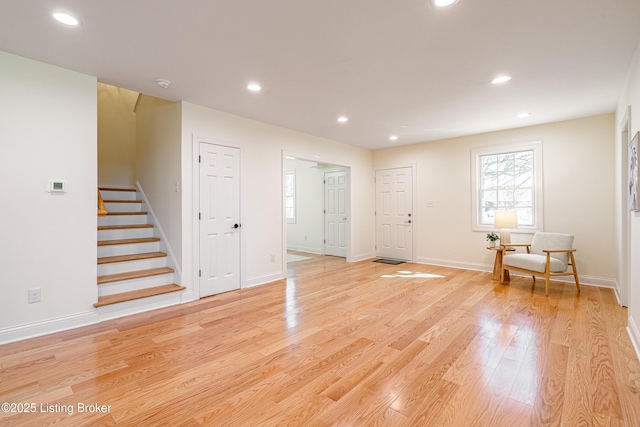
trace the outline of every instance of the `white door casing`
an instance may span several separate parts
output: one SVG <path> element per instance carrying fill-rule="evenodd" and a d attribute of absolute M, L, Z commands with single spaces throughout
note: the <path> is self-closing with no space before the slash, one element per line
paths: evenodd
<path fill-rule="evenodd" d="M 199 280 L 200 298 L 240 288 L 240 149 L 199 142 L 200 161 L 199 196 L 199 255 L 200 275 Z"/>
<path fill-rule="evenodd" d="M 324 177 L 324 229 L 325 233 L 324 242 L 324 251 L 325 255 L 329 255 L 342 257 L 346 257 L 346 231 L 347 213 L 346 209 L 347 203 L 346 197 L 347 189 L 347 175 L 346 171 L 335 171 L 333 172 L 325 172 Z"/>
<path fill-rule="evenodd" d="M 412 212 L 413 196 L 413 172 L 411 167 L 403 167 L 390 169 L 377 170 L 375 175 L 376 233 L 376 257 L 413 261 L 413 242 L 412 238 L 413 220 Z"/>

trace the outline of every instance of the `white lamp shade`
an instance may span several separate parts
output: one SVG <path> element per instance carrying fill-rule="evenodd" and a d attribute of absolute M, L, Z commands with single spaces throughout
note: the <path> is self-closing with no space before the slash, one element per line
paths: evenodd
<path fill-rule="evenodd" d="M 494 214 L 494 227 L 502 229 L 512 229 L 517 228 L 517 212 L 514 210 L 497 210 Z"/>

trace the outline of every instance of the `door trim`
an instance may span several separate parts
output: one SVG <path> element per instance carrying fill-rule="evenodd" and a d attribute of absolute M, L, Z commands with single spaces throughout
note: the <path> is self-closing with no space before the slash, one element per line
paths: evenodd
<path fill-rule="evenodd" d="M 412 221 L 413 227 L 412 246 L 411 244 L 412 254 L 410 262 L 414 262 L 417 258 L 417 227 L 419 223 L 417 212 L 418 208 L 417 203 L 417 163 L 387 164 L 374 165 L 372 172 L 372 181 L 374 184 L 372 187 L 372 195 L 374 215 L 373 227 L 374 245 L 373 251 L 374 257 L 377 257 L 377 250 L 375 246 L 377 242 L 377 236 L 375 211 L 376 207 L 376 196 L 377 184 L 375 181 L 377 171 L 401 168 L 411 168 L 412 184 L 412 209 L 413 217 Z"/>
<path fill-rule="evenodd" d="M 242 196 L 244 193 L 244 174 L 242 164 L 242 149 L 239 145 L 226 142 L 219 142 L 214 139 L 193 135 L 192 140 L 192 213 L 192 268 L 193 300 L 200 300 L 200 282 L 199 278 L 200 262 L 200 222 L 198 217 L 200 210 L 200 181 L 199 148 L 201 143 L 238 149 L 240 162 L 239 167 L 240 185 L 239 206 L 239 220 L 242 224 L 243 209 Z M 246 288 L 246 276 L 244 259 L 245 259 L 245 233 L 240 233 L 240 274 L 240 289 Z"/>
<path fill-rule="evenodd" d="M 284 211 L 284 197 L 285 163 L 287 157 L 293 157 L 297 159 L 308 161 L 324 163 L 344 168 L 347 178 L 347 189 L 346 193 L 347 199 L 346 211 L 347 215 L 346 230 L 346 262 L 353 262 L 352 227 L 352 192 L 351 165 L 343 161 L 335 160 L 321 156 L 313 155 L 290 151 L 283 149 L 281 157 L 281 209 L 282 239 L 282 270 L 285 277 L 287 273 L 287 246 L 286 221 Z M 323 236 L 324 234 L 324 220 L 323 222 Z"/>
<path fill-rule="evenodd" d="M 633 212 L 629 211 L 628 200 L 628 153 L 629 145 L 634 135 L 631 130 L 631 107 L 629 104 L 619 125 L 618 132 L 620 136 L 620 194 L 621 198 L 620 215 L 619 220 L 622 233 L 618 245 L 617 249 L 620 253 L 617 269 L 618 271 L 618 279 L 614 289 L 618 302 L 622 306 L 627 307 L 630 299 L 631 261 L 631 240 L 629 237 L 629 231 L 632 226 L 632 218 Z"/>

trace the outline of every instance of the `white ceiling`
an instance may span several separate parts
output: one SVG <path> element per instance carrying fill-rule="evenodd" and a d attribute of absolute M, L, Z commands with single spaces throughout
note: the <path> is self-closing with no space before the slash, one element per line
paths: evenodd
<path fill-rule="evenodd" d="M 640 39 L 640 0 L 462 0 L 447 9 L 436 9 L 426 0 L 1 0 L 0 5 L 0 50 L 96 76 L 99 81 L 174 101 L 182 100 L 353 145 L 375 149 L 613 112 Z M 67 11 L 81 19 L 81 27 L 67 28 L 50 18 L 54 11 Z M 514 79 L 501 86 L 490 85 L 492 77 L 509 73 Z M 245 90 L 249 81 L 261 82 L 263 89 L 258 95 Z M 170 89 L 160 89 L 155 82 L 159 77 L 172 81 Z M 348 115 L 349 123 L 338 124 L 337 116 Z M 530 118 L 515 118 L 521 111 L 531 111 Z M 398 141 L 389 141 L 390 134 L 398 134 Z"/>

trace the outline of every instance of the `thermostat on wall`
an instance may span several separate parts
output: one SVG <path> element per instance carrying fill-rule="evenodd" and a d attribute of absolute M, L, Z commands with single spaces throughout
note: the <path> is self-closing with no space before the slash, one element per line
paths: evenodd
<path fill-rule="evenodd" d="M 51 193 L 65 193 L 67 192 L 66 187 L 66 181 L 62 180 L 49 180 L 48 191 Z"/>

